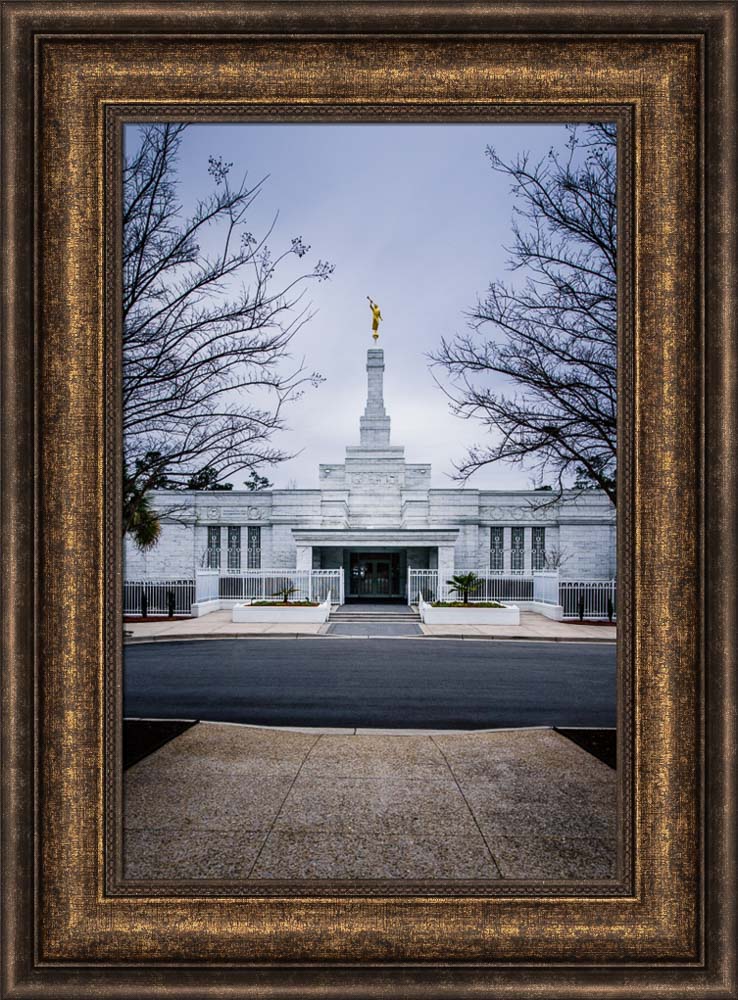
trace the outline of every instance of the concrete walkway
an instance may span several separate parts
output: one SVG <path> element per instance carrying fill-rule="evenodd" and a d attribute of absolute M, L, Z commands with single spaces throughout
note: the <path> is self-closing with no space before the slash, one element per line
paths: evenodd
<path fill-rule="evenodd" d="M 201 722 L 130 769 L 124 779 L 124 869 L 128 879 L 545 879 L 586 880 L 615 877 L 615 772 L 552 729 L 399 735 L 375 730 L 290 731 Z"/>
<path fill-rule="evenodd" d="M 147 641 L 190 638 L 232 638 L 252 636 L 308 637 L 318 635 L 333 635 L 338 641 L 348 633 L 346 626 L 341 626 L 340 632 L 331 632 L 331 624 L 280 624 L 232 623 L 230 611 L 219 611 L 203 617 L 151 622 L 128 622 L 124 627 L 133 641 Z M 431 638 L 480 639 L 516 639 L 586 642 L 615 641 L 616 626 L 578 624 L 555 622 L 543 616 L 530 612 L 521 612 L 519 626 L 486 625 L 419 625 L 422 635 Z M 354 633 L 366 636 L 395 637 L 402 639 L 413 637 L 397 635 L 398 626 L 389 626 L 386 632 L 382 631 L 382 623 L 376 623 L 373 631 L 364 625 Z"/>
<path fill-rule="evenodd" d="M 595 624 L 563 622 L 557 622 L 537 613 L 521 611 L 519 626 L 489 625 L 432 625 L 420 624 L 424 635 L 448 638 L 502 638 L 536 640 L 536 639 L 566 641 L 616 641 L 616 626 L 607 624 Z"/>

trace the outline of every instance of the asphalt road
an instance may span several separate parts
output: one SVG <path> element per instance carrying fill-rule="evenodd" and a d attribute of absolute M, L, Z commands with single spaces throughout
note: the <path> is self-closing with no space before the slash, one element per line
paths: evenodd
<path fill-rule="evenodd" d="M 124 715 L 131 717 L 182 718 L 266 725 L 454 729 L 552 725 L 568 727 L 615 726 L 615 644 L 471 641 L 331 639 L 239 639 L 142 644 L 125 647 Z"/>

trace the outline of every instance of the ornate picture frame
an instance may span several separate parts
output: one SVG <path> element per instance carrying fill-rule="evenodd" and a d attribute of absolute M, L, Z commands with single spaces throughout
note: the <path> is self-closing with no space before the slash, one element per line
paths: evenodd
<path fill-rule="evenodd" d="M 398 996 L 735 996 L 735 807 L 736 465 L 731 441 L 736 429 L 735 6 L 731 3 L 373 3 L 77 4 L 3 2 L 3 201 L 4 215 L 3 472 L 3 997 Z M 119 871 L 121 618 L 118 215 L 114 194 L 119 188 L 121 123 L 148 116 L 205 120 L 581 120 L 605 118 L 619 122 L 620 322 L 618 567 L 619 571 L 619 878 L 611 883 L 485 885 L 280 883 L 269 890 L 214 884 L 122 887 Z"/>

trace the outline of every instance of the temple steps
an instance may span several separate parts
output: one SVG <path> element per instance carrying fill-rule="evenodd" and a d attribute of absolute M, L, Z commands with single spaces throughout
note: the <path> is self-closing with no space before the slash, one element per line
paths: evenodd
<path fill-rule="evenodd" d="M 413 615 L 403 616 L 391 615 L 383 616 L 379 615 L 367 616 L 341 616 L 334 614 L 330 614 L 329 622 L 338 624 L 343 623 L 392 623 L 397 624 L 416 623 L 421 621 L 420 615 Z"/>
<path fill-rule="evenodd" d="M 364 608 L 359 605 L 342 605 L 336 610 L 331 612 L 329 620 L 332 623 L 393 623 L 397 624 L 416 623 L 421 620 L 419 613 L 412 611 L 408 606 L 389 605 L 386 609 L 376 605 L 368 606 Z"/>

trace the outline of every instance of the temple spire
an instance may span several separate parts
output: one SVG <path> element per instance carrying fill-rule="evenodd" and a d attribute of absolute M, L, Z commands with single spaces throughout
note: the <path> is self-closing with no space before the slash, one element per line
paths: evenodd
<path fill-rule="evenodd" d="M 380 448 L 388 446 L 390 442 L 390 419 L 385 410 L 383 396 L 384 354 L 382 349 L 372 348 L 367 351 L 367 399 L 364 414 L 360 420 L 360 446 L 370 448 Z"/>

